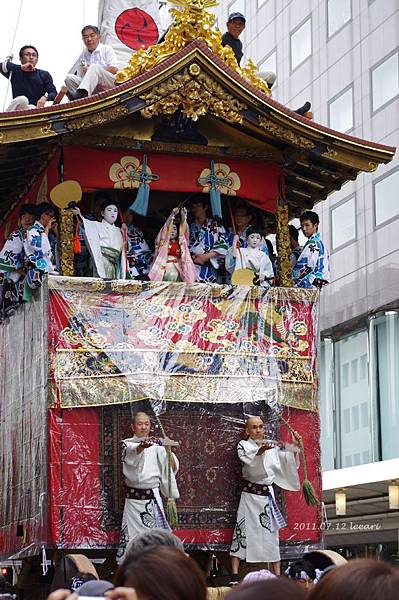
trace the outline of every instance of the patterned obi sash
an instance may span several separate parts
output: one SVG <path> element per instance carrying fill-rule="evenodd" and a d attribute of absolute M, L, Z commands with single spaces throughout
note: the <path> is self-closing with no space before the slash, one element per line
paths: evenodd
<path fill-rule="evenodd" d="M 151 489 L 143 489 L 131 488 L 127 488 L 126 497 L 127 499 L 138 500 L 155 500 L 155 496 L 153 490 Z"/>
<path fill-rule="evenodd" d="M 244 486 L 242 491 L 252 494 L 260 496 L 267 496 L 269 501 L 270 510 L 279 528 L 282 528 L 288 526 L 275 500 L 274 495 L 271 490 L 271 486 L 254 483 L 248 481 L 244 479 Z"/>

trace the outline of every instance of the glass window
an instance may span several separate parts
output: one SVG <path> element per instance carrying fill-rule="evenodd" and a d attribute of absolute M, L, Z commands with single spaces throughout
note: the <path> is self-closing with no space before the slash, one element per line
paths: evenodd
<path fill-rule="evenodd" d="M 333 250 L 341 247 L 355 240 L 356 238 L 356 217 L 355 196 L 354 196 L 331 208 L 331 225 L 332 247 Z"/>
<path fill-rule="evenodd" d="M 263 6 L 267 1 L 268 0 L 257 0 L 257 8 L 259 8 Z"/>
<path fill-rule="evenodd" d="M 321 341 L 320 366 L 321 375 L 320 380 L 320 408 L 321 430 L 321 458 L 323 470 L 332 470 L 335 468 L 334 459 L 334 437 L 335 433 L 334 420 L 334 411 L 333 407 L 334 401 L 333 386 L 333 341 L 328 338 Z"/>
<path fill-rule="evenodd" d="M 351 20 L 352 14 L 351 0 L 328 0 L 327 5 L 328 36 L 329 38 Z"/>
<path fill-rule="evenodd" d="M 230 14 L 234 12 L 240 12 L 245 15 L 245 0 L 235 0 L 235 1 L 231 3 L 228 7 L 228 14 Z"/>
<path fill-rule="evenodd" d="M 311 18 L 308 19 L 293 32 L 292 32 L 290 37 L 291 55 L 291 72 L 296 68 L 310 56 L 312 52 Z"/>
<path fill-rule="evenodd" d="M 354 127 L 353 96 L 353 89 L 352 86 L 346 90 L 329 102 L 329 126 L 333 129 L 344 133 L 349 131 Z"/>
<path fill-rule="evenodd" d="M 385 59 L 378 65 L 371 69 L 372 102 L 372 111 L 375 111 L 383 106 L 399 94 L 399 54 L 397 50 L 393 55 Z"/>
<path fill-rule="evenodd" d="M 381 441 L 382 451 L 382 459 L 390 459 L 399 457 L 399 403 L 398 399 L 399 395 L 399 314 L 395 311 L 389 311 L 382 316 L 376 319 L 377 339 L 378 372 L 378 389 L 380 412 Z"/>
<path fill-rule="evenodd" d="M 374 185 L 374 201 L 375 225 L 378 226 L 385 222 L 397 217 L 399 213 L 399 205 L 397 199 L 397 192 L 399 188 L 399 170 L 394 171 L 389 173 L 375 182 Z"/>
<path fill-rule="evenodd" d="M 276 74 L 277 70 L 277 53 L 275 49 L 273 52 L 269 54 L 266 58 L 259 63 L 258 68 L 259 72 L 265 72 L 270 71 Z"/>
<path fill-rule="evenodd" d="M 338 431 L 337 446 L 337 467 L 363 464 L 365 456 L 372 456 L 372 437 L 369 425 L 369 403 L 361 407 L 360 399 L 363 404 L 364 398 L 369 398 L 369 378 L 359 378 L 359 365 L 361 365 L 362 357 L 368 353 L 368 332 L 364 330 L 334 343 L 335 355 L 335 383 L 337 402 L 337 427 Z M 350 384 L 344 387 L 341 375 L 343 366 L 349 364 Z"/>

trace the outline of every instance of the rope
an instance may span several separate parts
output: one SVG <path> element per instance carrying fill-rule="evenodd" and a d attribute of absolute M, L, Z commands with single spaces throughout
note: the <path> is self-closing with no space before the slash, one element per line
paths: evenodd
<path fill-rule="evenodd" d="M 11 45 L 10 53 L 8 58 L 12 59 L 13 58 L 13 54 L 12 54 L 15 42 L 17 32 L 19 25 L 20 18 L 22 10 L 24 0 L 20 0 L 20 3 L 18 15 Z M 6 92 L 3 105 L 3 112 L 5 111 L 5 107 L 7 102 L 7 97 L 8 95 L 12 77 L 12 73 L 11 71 L 7 84 Z"/>
<path fill-rule="evenodd" d="M 176 502 L 172 497 L 172 482 L 171 478 L 172 470 L 172 451 L 171 447 L 167 447 L 166 450 L 167 454 L 168 466 L 168 488 L 167 511 L 167 519 L 170 526 L 173 530 L 177 526 L 178 522 L 178 516 Z M 164 438 L 166 438 L 166 434 L 162 424 L 158 416 L 153 409 L 154 415 L 162 436 Z"/>

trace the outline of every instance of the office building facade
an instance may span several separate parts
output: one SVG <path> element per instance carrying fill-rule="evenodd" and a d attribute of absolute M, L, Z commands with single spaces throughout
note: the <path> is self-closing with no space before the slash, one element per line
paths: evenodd
<path fill-rule="evenodd" d="M 348 183 L 315 208 L 320 216 L 322 237 L 330 249 L 332 283 L 322 291 L 320 307 L 321 356 L 320 361 L 320 401 L 324 500 L 329 528 L 325 540 L 329 547 L 344 548 L 348 556 L 392 556 L 397 550 L 399 517 L 395 502 L 399 470 L 399 155 L 391 163 Z M 277 76 L 273 91 L 274 98 L 294 110 L 310 100 L 315 120 L 333 129 L 359 137 L 394 146 L 399 146 L 399 4 L 396 0 L 223 0 L 215 10 L 220 28 L 224 31 L 228 13 L 238 11 L 244 13 L 248 22 L 242 38 L 245 51 L 244 59 L 251 57 L 262 71 L 275 71 Z M 335 493 L 341 489 L 346 497 L 346 515 L 336 516 Z"/>

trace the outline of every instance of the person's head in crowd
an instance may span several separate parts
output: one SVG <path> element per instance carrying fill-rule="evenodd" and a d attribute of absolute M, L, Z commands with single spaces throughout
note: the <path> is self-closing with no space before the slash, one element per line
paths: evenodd
<path fill-rule="evenodd" d="M 100 32 L 97 26 L 91 25 L 85 25 L 81 31 L 82 39 L 84 44 L 89 52 L 91 53 L 96 49 L 100 42 Z"/>
<path fill-rule="evenodd" d="M 297 582 L 302 585 L 308 590 L 312 588 L 316 577 L 316 572 L 315 568 L 311 562 L 305 559 L 299 559 L 290 564 L 285 573 L 289 579 L 291 579 Z"/>
<path fill-rule="evenodd" d="M 309 238 L 317 232 L 319 223 L 319 217 L 317 213 L 309 210 L 302 213 L 300 217 L 301 229 L 306 238 Z"/>
<path fill-rule="evenodd" d="M 236 229 L 238 234 L 240 234 L 248 227 L 249 227 L 253 220 L 253 213 L 249 207 L 245 205 L 237 206 L 234 211 L 234 217 Z"/>
<path fill-rule="evenodd" d="M 277 576 L 267 569 L 263 569 L 256 571 L 252 571 L 246 574 L 242 581 L 241 586 L 257 583 L 264 581 L 268 581 L 268 580 L 276 578 Z"/>
<path fill-rule="evenodd" d="M 132 425 L 131 425 L 133 433 L 136 437 L 142 438 L 149 436 L 151 429 L 151 421 L 149 416 L 146 412 L 139 411 L 133 415 L 132 421 Z"/>
<path fill-rule="evenodd" d="M 40 222 L 43 227 L 45 227 L 53 221 L 56 217 L 56 211 L 55 207 L 51 204 L 47 202 L 43 202 L 36 206 L 36 218 L 38 222 Z"/>
<path fill-rule="evenodd" d="M 227 23 L 226 22 L 227 29 L 230 34 L 234 39 L 238 39 L 241 34 L 244 30 L 246 25 L 246 21 L 245 17 L 242 13 L 234 12 L 229 15 Z"/>
<path fill-rule="evenodd" d="M 86 572 L 82 572 L 84 573 L 79 572 L 78 574 L 73 577 L 71 584 L 71 588 L 73 591 L 77 590 L 85 583 L 89 581 L 97 580 L 97 577 L 92 573 Z"/>
<path fill-rule="evenodd" d="M 289 225 L 289 232 L 291 248 L 292 250 L 298 247 L 299 243 L 299 230 L 293 225 Z"/>
<path fill-rule="evenodd" d="M 36 205 L 28 203 L 21 206 L 19 213 L 19 221 L 22 228 L 26 230 L 30 228 L 34 224 L 36 216 Z"/>
<path fill-rule="evenodd" d="M 91 597 L 95 598 L 102 597 L 108 591 L 114 589 L 114 585 L 110 582 L 105 580 L 100 580 L 94 579 L 83 583 L 81 587 L 76 590 L 79 596 Z"/>
<path fill-rule="evenodd" d="M 277 577 L 273 579 L 252 584 L 241 584 L 228 595 L 228 600 L 304 600 L 308 597 L 308 593 L 304 588 L 285 578 Z"/>
<path fill-rule="evenodd" d="M 37 65 L 38 59 L 38 52 L 37 48 L 31 45 L 25 45 L 19 49 L 19 58 L 22 65 L 27 65 L 27 64 L 31 65 L 33 71 Z"/>
<path fill-rule="evenodd" d="M 311 600 L 399 600 L 399 569 L 383 561 L 359 559 L 349 562 L 332 570 L 322 577 L 320 581 L 315 585 L 309 594 L 308 599 Z"/>
<path fill-rule="evenodd" d="M 158 528 L 153 528 L 148 531 L 142 533 L 131 540 L 127 546 L 123 561 L 120 567 L 121 569 L 125 563 L 136 559 L 148 550 L 161 546 L 173 547 L 183 552 L 184 552 L 184 546 L 181 540 L 172 533 L 164 529 Z"/>
<path fill-rule="evenodd" d="M 118 598 L 118 587 L 133 588 L 136 592 L 138 600 L 189 600 L 206 600 L 207 592 L 204 574 L 192 559 L 176 548 L 164 546 L 158 546 L 139 555 L 134 559 L 124 562 L 124 568 L 118 570 L 114 580 L 115 590 L 108 594 L 111 599 Z"/>
<path fill-rule="evenodd" d="M 195 221 L 201 223 L 205 221 L 207 217 L 208 203 L 206 199 L 199 196 L 195 196 L 190 203 L 190 210 L 191 214 Z"/>

